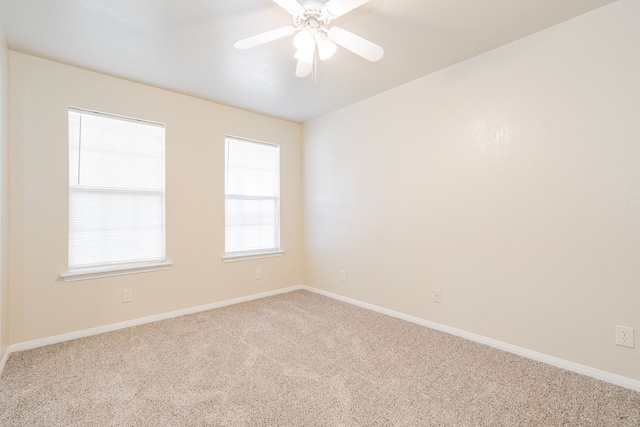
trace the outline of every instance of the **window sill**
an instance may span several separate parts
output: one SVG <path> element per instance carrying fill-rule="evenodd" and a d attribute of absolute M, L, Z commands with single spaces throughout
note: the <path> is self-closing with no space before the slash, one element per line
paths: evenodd
<path fill-rule="evenodd" d="M 282 250 L 277 250 L 275 251 L 253 252 L 247 252 L 235 254 L 226 254 L 222 256 L 222 262 L 226 263 L 233 262 L 263 258 L 278 257 L 282 256 L 286 253 Z"/>
<path fill-rule="evenodd" d="M 128 266 L 121 266 L 94 268 L 90 268 L 70 271 L 59 275 L 66 282 L 85 280 L 114 276 L 134 274 L 146 272 L 170 269 L 173 263 L 169 261 L 164 261 L 162 262 L 130 265 Z"/>

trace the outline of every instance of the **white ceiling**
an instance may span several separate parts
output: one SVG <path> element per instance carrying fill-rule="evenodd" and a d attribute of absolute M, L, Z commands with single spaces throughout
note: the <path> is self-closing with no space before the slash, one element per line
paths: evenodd
<path fill-rule="evenodd" d="M 331 59 L 317 64 L 316 79 L 295 77 L 294 48 L 290 37 L 248 50 L 238 51 L 232 46 L 236 40 L 292 23 L 290 15 L 271 0 L 0 0 L 0 22 L 10 48 L 17 51 L 257 112 L 298 122 L 303 122 L 413 80 L 609 3 L 615 0 L 373 0 L 333 22 L 385 48 L 385 56 L 380 62 L 371 63 L 341 48 Z"/>

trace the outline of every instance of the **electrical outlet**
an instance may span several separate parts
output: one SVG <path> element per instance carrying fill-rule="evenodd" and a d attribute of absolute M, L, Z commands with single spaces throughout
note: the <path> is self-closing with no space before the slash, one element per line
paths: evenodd
<path fill-rule="evenodd" d="M 133 289 L 124 289 L 123 292 L 123 303 L 133 302 Z"/>
<path fill-rule="evenodd" d="M 440 303 L 441 301 L 441 290 L 437 289 L 433 289 L 433 301 L 437 303 Z"/>
<path fill-rule="evenodd" d="M 256 269 L 255 275 L 255 279 L 258 280 L 262 279 L 262 274 L 261 269 Z"/>
<path fill-rule="evenodd" d="M 340 279 L 342 282 L 346 282 L 346 271 L 342 270 L 340 273 Z"/>
<path fill-rule="evenodd" d="M 616 345 L 624 346 L 627 347 L 634 348 L 634 329 L 630 327 L 621 326 L 616 324 L 615 329 L 615 341 Z"/>

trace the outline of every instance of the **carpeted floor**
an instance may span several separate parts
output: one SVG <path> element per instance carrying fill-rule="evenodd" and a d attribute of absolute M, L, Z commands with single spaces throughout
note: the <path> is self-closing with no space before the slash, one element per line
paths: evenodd
<path fill-rule="evenodd" d="M 640 393 L 566 371 L 433 330 L 304 291 L 296 292 L 12 354 L 0 379 L 0 425 L 7 426 L 457 426 L 640 426 Z"/>

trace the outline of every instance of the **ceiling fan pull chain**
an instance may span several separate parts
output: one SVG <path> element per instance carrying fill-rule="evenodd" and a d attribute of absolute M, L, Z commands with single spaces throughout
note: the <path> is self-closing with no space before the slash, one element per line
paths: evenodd
<path fill-rule="evenodd" d="M 313 70 L 312 77 L 314 84 L 317 84 L 317 59 L 318 55 L 314 55 L 313 64 Z"/>

